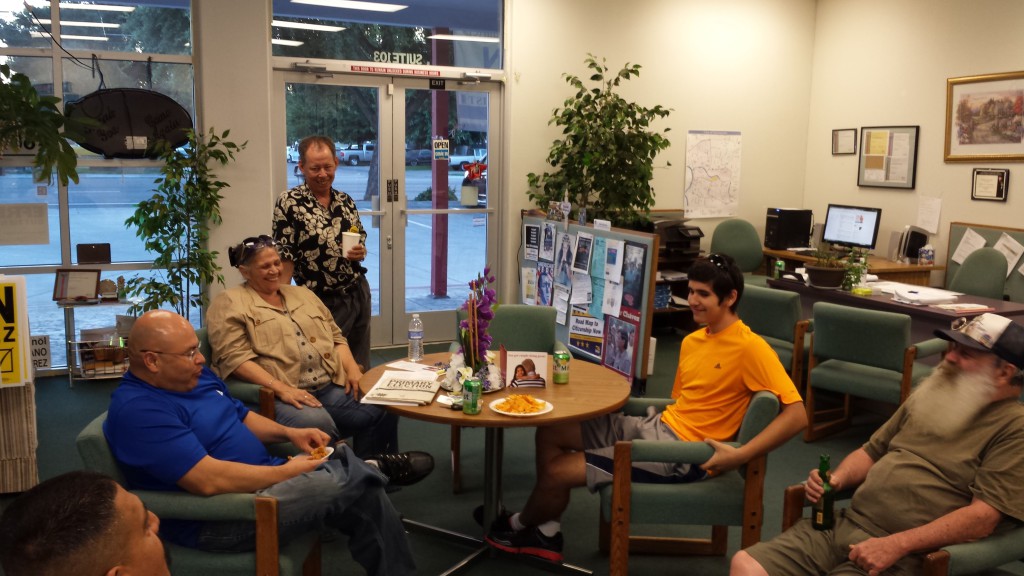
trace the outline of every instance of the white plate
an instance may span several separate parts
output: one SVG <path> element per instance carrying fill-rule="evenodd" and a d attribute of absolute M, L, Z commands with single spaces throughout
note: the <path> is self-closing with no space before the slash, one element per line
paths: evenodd
<path fill-rule="evenodd" d="M 545 400 L 539 399 L 538 400 L 546 405 L 539 412 L 525 413 L 517 413 L 507 412 L 499 409 L 497 406 L 504 402 L 506 398 L 501 398 L 493 401 L 489 404 L 489 408 L 493 411 L 501 414 L 513 417 L 530 417 L 545 414 L 553 410 L 553 405 Z"/>
<path fill-rule="evenodd" d="M 329 458 L 334 452 L 335 451 L 334 447 L 330 446 L 328 446 L 324 449 L 326 449 L 326 456 L 324 456 L 323 460 L 325 460 Z"/>

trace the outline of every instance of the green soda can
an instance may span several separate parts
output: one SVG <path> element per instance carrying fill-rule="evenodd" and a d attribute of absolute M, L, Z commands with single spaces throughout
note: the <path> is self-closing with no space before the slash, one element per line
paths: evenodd
<path fill-rule="evenodd" d="M 466 379 L 463 383 L 463 398 L 462 409 L 464 414 L 473 415 L 480 413 L 482 401 L 482 385 L 479 379 Z"/>
<path fill-rule="evenodd" d="M 567 384 L 569 380 L 569 364 L 571 357 L 569 353 L 560 350 L 553 355 L 553 382 L 557 384 Z"/>

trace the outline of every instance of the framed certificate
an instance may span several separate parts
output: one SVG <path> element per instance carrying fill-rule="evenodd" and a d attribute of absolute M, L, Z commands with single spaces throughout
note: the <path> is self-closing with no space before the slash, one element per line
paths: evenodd
<path fill-rule="evenodd" d="M 973 169 L 972 188 L 972 199 L 977 200 L 984 200 L 1005 202 L 1007 199 L 1007 192 L 1009 176 L 1009 169 L 980 168 Z"/>
<path fill-rule="evenodd" d="M 57 269 L 56 274 L 53 295 L 53 301 L 81 301 L 98 299 L 101 270 L 97 269 L 76 269 Z"/>

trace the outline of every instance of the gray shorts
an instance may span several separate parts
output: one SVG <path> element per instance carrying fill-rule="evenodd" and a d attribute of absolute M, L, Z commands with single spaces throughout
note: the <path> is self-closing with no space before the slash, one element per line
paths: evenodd
<path fill-rule="evenodd" d="M 651 407 L 646 416 L 629 416 L 616 411 L 581 423 L 583 442 L 585 452 L 587 485 L 592 492 L 612 481 L 614 444 L 621 440 L 666 440 L 679 441 L 678 437 L 661 419 L 660 414 Z M 632 481 L 648 483 L 684 483 L 703 479 L 707 475 L 700 467 L 686 463 L 632 462 Z"/>
<path fill-rule="evenodd" d="M 836 524 L 833 530 L 819 531 L 814 529 L 808 519 L 804 519 L 773 539 L 753 545 L 745 550 L 751 556 L 772 576 L 797 574 L 862 575 L 867 573 L 848 559 L 850 545 L 872 538 L 870 534 L 845 516 L 845 510 L 839 509 L 837 513 Z M 918 574 L 921 566 L 920 556 L 908 555 L 884 572 L 884 576 L 911 575 Z"/>

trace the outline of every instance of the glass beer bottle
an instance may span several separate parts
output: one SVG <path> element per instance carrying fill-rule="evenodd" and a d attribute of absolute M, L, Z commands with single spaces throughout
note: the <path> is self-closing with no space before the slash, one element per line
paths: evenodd
<path fill-rule="evenodd" d="M 812 525 L 815 530 L 829 530 L 833 528 L 834 524 L 834 492 L 830 482 L 830 457 L 826 453 L 820 456 L 818 472 L 823 482 L 823 492 L 820 498 L 812 506 Z"/>

